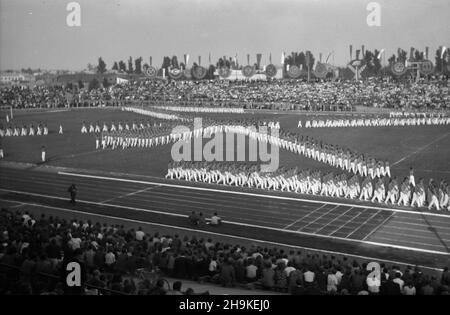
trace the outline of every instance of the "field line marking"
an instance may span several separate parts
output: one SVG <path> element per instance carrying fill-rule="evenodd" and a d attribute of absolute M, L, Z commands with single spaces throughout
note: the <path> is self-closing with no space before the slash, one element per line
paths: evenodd
<path fill-rule="evenodd" d="M 325 204 L 323 204 L 323 205 L 310 212 L 298 219 L 284 227 L 283 229 L 286 229 L 290 227 L 299 222 L 313 213 L 317 212 L 319 210 L 325 206 L 327 205 Z"/>
<path fill-rule="evenodd" d="M 297 231 L 300 231 L 310 225 L 316 222 L 320 219 L 322 218 L 333 211 L 334 210 L 340 206 L 336 206 L 332 208 L 328 211 L 324 213 L 315 219 L 304 226 L 299 228 Z"/>
<path fill-rule="evenodd" d="M 375 258 L 366 256 L 357 255 L 334 251 L 319 249 L 310 248 L 296 245 L 291 245 L 282 243 L 263 240 L 250 238 L 228 234 L 221 233 L 205 230 L 201 230 L 158 223 L 149 222 L 125 218 L 107 215 L 98 214 L 74 210 L 59 207 L 49 206 L 38 204 L 28 203 L 24 203 L 24 204 L 38 207 L 42 207 L 52 209 L 74 213 L 107 218 L 121 220 L 136 223 L 148 225 L 154 225 L 169 228 L 174 228 L 187 231 L 199 233 L 204 233 L 217 236 L 228 237 L 254 242 L 260 242 L 280 246 L 295 248 L 305 250 L 321 252 L 329 254 L 333 254 L 346 256 L 359 258 L 365 260 L 382 261 L 394 264 L 411 265 L 408 263 L 395 261 L 391 260 Z M 441 272 L 443 271 L 443 269 L 419 265 L 418 267 Z"/>
<path fill-rule="evenodd" d="M 361 240 L 364 241 L 370 236 L 374 233 L 380 228 L 390 219 L 396 214 L 394 213 L 391 214 L 378 225 Z"/>
<path fill-rule="evenodd" d="M 152 190 L 152 189 L 160 187 L 160 185 L 155 186 L 149 187 L 139 190 L 129 193 L 115 197 L 105 200 L 100 202 L 100 204 L 102 204 L 118 199 L 124 198 L 137 194 L 147 191 Z"/>
<path fill-rule="evenodd" d="M 321 227 L 315 231 L 313 232 L 316 233 L 321 230 L 328 226 L 332 223 L 336 221 L 343 216 L 353 209 L 353 207 L 352 207 L 348 209 L 343 213 L 339 215 L 335 218 L 329 222 L 325 225 Z M 347 223 L 350 221 L 345 222 Z"/>
<path fill-rule="evenodd" d="M 362 227 L 377 215 L 381 212 L 379 211 L 378 211 L 371 216 L 357 228 L 353 230 L 350 234 L 349 234 L 344 238 L 348 238 L 353 234 L 359 229 Z"/>
<path fill-rule="evenodd" d="M 333 234 L 337 232 L 343 228 L 347 225 L 352 222 L 357 218 L 364 212 L 366 211 L 362 211 L 360 212 L 354 217 L 353 218 L 342 225 L 340 226 L 336 229 L 330 233 L 328 235 L 332 237 L 332 233 Z"/>
<path fill-rule="evenodd" d="M 379 243 L 371 242 L 364 242 L 360 240 L 351 239 L 340 237 L 336 237 L 318 234 L 309 233 L 305 232 L 288 230 L 278 228 L 244 223 L 231 221 L 222 221 L 225 223 L 247 227 L 257 228 L 265 230 L 281 231 L 289 233 L 318 237 L 330 239 L 335 239 L 345 241 L 347 242 L 364 243 L 380 246 L 403 249 L 407 250 L 437 254 L 450 256 L 450 253 L 424 249 L 418 248 L 401 246 L 390 244 Z M 189 216 L 175 213 L 171 213 L 153 210 L 139 208 L 119 205 L 109 204 L 101 204 L 97 202 L 78 200 L 78 202 L 103 206 L 109 206 L 113 207 L 145 212 L 162 214 L 166 215 L 179 217 L 183 217 L 187 218 Z M 63 200 L 68 200 L 67 198 L 57 197 L 46 195 L 41 194 L 24 192 L 0 188 L 0 191 L 7 191 L 20 194 L 31 195 L 48 198 Z"/>
<path fill-rule="evenodd" d="M 178 184 L 171 184 L 159 182 L 144 181 L 111 177 L 107 177 L 94 175 L 72 173 L 66 172 L 58 172 L 59 175 L 63 175 L 77 177 L 81 177 L 126 182 L 136 183 L 150 185 L 159 185 L 167 187 L 171 187 L 195 190 L 234 194 L 251 196 L 274 199 L 299 201 L 313 203 L 336 205 L 366 209 L 371 209 L 394 212 L 407 213 L 418 215 L 434 216 L 439 217 L 450 218 L 450 215 L 446 215 L 435 213 L 420 212 L 418 211 L 387 208 L 378 207 L 366 205 L 350 204 L 329 201 L 305 199 L 272 195 L 268 195 L 246 192 L 218 189 L 201 187 L 189 186 Z"/>
<path fill-rule="evenodd" d="M 405 156 L 399 160 L 393 163 L 392 166 L 396 165 L 410 157 L 422 151 L 434 143 L 440 140 L 450 134 L 448 131 L 447 133 L 439 137 L 433 141 L 415 151 Z"/>

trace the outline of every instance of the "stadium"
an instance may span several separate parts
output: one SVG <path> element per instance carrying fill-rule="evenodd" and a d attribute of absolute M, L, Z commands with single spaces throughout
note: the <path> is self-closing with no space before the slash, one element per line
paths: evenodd
<path fill-rule="evenodd" d="M 8 76 L 0 87 L 0 222 L 2 247 L 0 254 L 0 294 L 13 294 L 158 295 L 447 295 L 450 291 L 450 126 L 450 51 L 442 41 L 438 47 L 399 49 L 388 59 L 386 51 L 351 45 L 334 48 L 349 51 L 346 64 L 338 67 L 320 53 L 305 52 L 244 54 L 240 64 L 238 58 L 219 55 L 194 61 L 187 52 L 181 58 L 164 56 L 161 66 L 153 58 L 118 61 L 108 70 L 101 56 L 93 73 L 36 74 L 30 82 Z M 69 264 L 81 265 L 81 279 L 72 275 Z"/>

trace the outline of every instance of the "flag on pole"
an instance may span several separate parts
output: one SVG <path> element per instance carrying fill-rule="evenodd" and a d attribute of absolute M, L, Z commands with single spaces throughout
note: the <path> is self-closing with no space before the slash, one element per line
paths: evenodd
<path fill-rule="evenodd" d="M 429 50 L 429 49 L 428 45 L 425 49 L 425 59 L 428 60 Z"/>
<path fill-rule="evenodd" d="M 381 57 L 385 50 L 386 49 L 381 49 L 381 50 L 378 55 L 377 58 L 379 61 Z"/>
<path fill-rule="evenodd" d="M 332 54 L 335 52 L 333 51 L 329 53 L 325 62 L 326 63 L 328 63 L 329 58 L 331 55 Z"/>
<path fill-rule="evenodd" d="M 281 64 L 284 64 L 285 60 L 285 54 L 283 51 L 281 54 Z"/>
<path fill-rule="evenodd" d="M 444 46 L 442 47 L 441 56 L 441 60 L 444 56 L 444 54 L 447 48 Z"/>
<path fill-rule="evenodd" d="M 352 60 L 352 55 L 353 49 L 352 45 L 349 46 L 350 50 L 350 60 Z"/>
<path fill-rule="evenodd" d="M 269 63 L 272 64 L 272 57 L 270 52 L 269 57 Z"/>
<path fill-rule="evenodd" d="M 200 67 L 201 63 L 201 56 L 198 56 L 198 64 Z"/>
<path fill-rule="evenodd" d="M 152 66 L 152 56 L 150 56 L 149 60 L 150 64 L 148 65 Z"/>
<path fill-rule="evenodd" d="M 250 54 L 247 54 L 247 62 L 249 66 L 250 60 Z"/>
<path fill-rule="evenodd" d="M 256 53 L 257 67 L 259 70 L 260 68 L 262 56 L 261 52 L 260 54 L 259 52 L 257 55 Z"/>
<path fill-rule="evenodd" d="M 209 53 L 209 64 L 211 64 L 211 53 Z"/>
<path fill-rule="evenodd" d="M 362 45 L 362 58 L 364 58 L 365 54 L 365 47 L 366 46 Z"/>

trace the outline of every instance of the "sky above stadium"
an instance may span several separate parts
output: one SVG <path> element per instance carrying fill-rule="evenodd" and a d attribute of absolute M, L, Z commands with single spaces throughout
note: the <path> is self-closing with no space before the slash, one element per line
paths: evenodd
<path fill-rule="evenodd" d="M 81 11 L 81 26 L 69 27 L 65 21 L 70 12 L 65 9 L 70 0 L 0 0 L 0 70 L 27 68 L 83 70 L 88 63 L 97 64 L 98 57 L 102 56 L 109 69 L 114 61 L 142 56 L 146 63 L 153 56 L 153 65 L 160 66 L 164 55 L 177 55 L 180 62 L 186 52 L 191 55 L 191 63 L 201 55 L 203 66 L 207 61 L 210 52 L 214 63 L 220 56 L 238 56 L 239 63 L 246 63 L 246 54 L 251 54 L 251 63 L 255 62 L 255 53 L 263 53 L 262 64 L 267 64 L 270 52 L 273 63 L 280 64 L 281 52 L 312 50 L 317 60 L 320 52 L 325 58 L 330 52 L 335 51 L 330 61 L 342 66 L 349 61 L 349 44 L 353 45 L 353 52 L 364 44 L 367 50 L 386 49 L 386 59 L 400 47 L 408 51 L 411 46 L 421 50 L 429 45 L 433 62 L 435 50 L 441 45 L 450 47 L 450 0 L 219 0 L 78 0 Z M 370 13 L 366 7 L 372 1 L 380 4 L 380 26 L 368 26 L 367 17 Z"/>

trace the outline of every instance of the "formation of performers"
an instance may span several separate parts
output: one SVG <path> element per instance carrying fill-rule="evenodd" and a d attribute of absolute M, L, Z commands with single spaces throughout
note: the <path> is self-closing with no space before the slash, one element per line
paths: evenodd
<path fill-rule="evenodd" d="M 170 111 L 183 112 L 204 113 L 244 113 L 244 109 L 243 108 L 217 107 L 210 107 L 188 106 L 156 106 L 155 108 L 162 110 Z"/>
<path fill-rule="evenodd" d="M 169 120 L 182 120 L 184 119 L 176 115 L 152 111 L 147 109 L 132 107 L 122 107 L 122 111 L 134 112 L 135 113 L 160 119 Z"/>
<path fill-rule="evenodd" d="M 348 127 L 375 127 L 398 126 L 412 126 L 435 125 L 450 125 L 450 116 L 442 116 L 426 117 L 391 118 L 384 117 L 384 118 L 377 117 L 367 118 L 362 117 L 350 119 L 328 119 L 324 120 L 322 119 L 306 120 L 303 128 L 325 128 Z M 299 120 L 297 127 L 302 129 L 303 125 L 301 120 Z"/>
<path fill-rule="evenodd" d="M 389 112 L 389 118 L 408 117 L 415 117 L 419 118 L 419 117 L 423 118 L 432 117 L 438 117 L 442 115 L 445 115 L 445 112 L 433 111 L 417 112 L 419 111 L 410 112 L 412 111 L 393 111 Z"/>
<path fill-rule="evenodd" d="M 5 129 L 3 125 L 0 126 L 0 137 L 21 136 L 45 136 L 49 134 L 49 130 L 46 124 L 44 123 L 39 123 L 35 125 L 31 124 L 28 126 L 24 124 L 24 125 L 20 126 L 12 125 L 8 125 Z M 60 128 L 60 133 L 62 133 L 61 129 L 61 125 Z"/>
<path fill-rule="evenodd" d="M 209 126 L 191 130 L 175 132 L 173 128 L 175 124 L 154 124 L 134 121 L 131 127 L 127 122 L 124 127 L 120 122 L 117 129 L 114 122 L 109 130 L 105 123 L 102 129 L 102 138 L 96 140 L 96 147 L 100 149 L 100 140 L 102 148 L 122 149 L 135 147 L 146 148 L 158 145 L 163 145 L 180 140 L 189 140 L 195 137 L 210 137 L 214 134 L 223 132 L 239 134 L 247 136 L 251 139 L 263 143 L 267 143 L 304 156 L 346 171 L 363 176 L 369 176 L 373 179 L 391 175 L 389 162 L 380 160 L 337 146 L 326 144 L 310 138 L 287 132 L 278 129 L 280 123 L 269 121 L 240 121 L 233 125 L 226 125 L 221 122 L 213 122 Z M 89 132 L 100 132 L 100 127 L 98 123 L 95 127 L 91 124 L 89 128 Z M 83 124 L 82 132 L 88 132 L 87 125 Z M 261 127 L 267 127 L 266 131 Z"/>
<path fill-rule="evenodd" d="M 114 122 L 109 126 L 104 122 L 102 129 L 98 121 L 94 128 L 92 122 L 88 128 L 84 122 L 82 128 L 82 133 L 102 133 L 101 139 L 97 138 L 96 143 L 96 148 L 110 148 L 115 149 L 120 148 L 124 149 L 137 147 L 142 148 L 147 148 L 159 145 L 163 145 L 182 140 L 187 141 L 193 138 L 203 137 L 211 137 L 212 135 L 220 132 L 242 134 L 249 136 L 254 139 L 261 141 L 264 139 L 267 141 L 267 134 L 258 133 L 258 128 L 265 127 L 268 129 L 279 129 L 279 122 L 271 121 L 260 121 L 254 120 L 244 121 L 240 121 L 235 125 L 226 125 L 213 120 L 203 120 L 202 127 L 191 130 L 176 131 L 175 127 L 179 124 L 175 122 L 163 122 L 159 121 L 155 122 L 134 121 L 131 123 L 125 122 L 123 125 L 120 121 L 117 128 Z"/>
<path fill-rule="evenodd" d="M 433 207 L 438 211 L 442 209 L 450 211 L 450 185 L 443 180 L 437 185 L 431 178 L 427 186 L 421 178 L 416 185 L 413 173 L 401 181 L 396 178 L 381 177 L 375 180 L 368 176 L 350 175 L 344 173 L 336 174 L 332 172 L 324 174 L 320 171 L 291 169 L 280 168 L 276 171 L 271 173 L 262 173 L 258 165 L 249 163 L 215 162 L 190 162 L 183 161 L 169 163 L 167 176 L 165 178 L 210 183 L 232 186 L 249 187 L 270 190 L 275 190 L 340 198 L 357 199 L 363 201 L 369 201 L 399 206 L 422 207 L 427 206 L 430 211 Z"/>
<path fill-rule="evenodd" d="M 112 121 L 109 126 L 105 121 L 101 125 L 99 121 L 95 122 L 90 122 L 88 126 L 84 120 L 81 128 L 81 134 L 94 133 L 102 133 L 113 132 L 120 131 L 118 132 L 127 131 L 136 131 L 147 128 L 156 127 L 161 127 L 163 124 L 161 120 L 151 120 L 143 121 L 134 120 L 130 121 L 118 122 Z"/>

